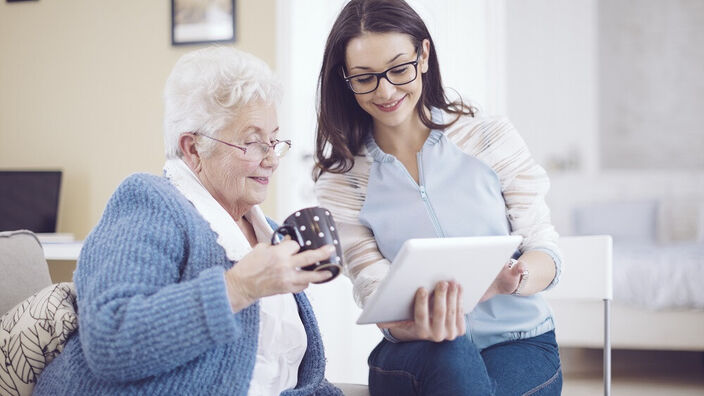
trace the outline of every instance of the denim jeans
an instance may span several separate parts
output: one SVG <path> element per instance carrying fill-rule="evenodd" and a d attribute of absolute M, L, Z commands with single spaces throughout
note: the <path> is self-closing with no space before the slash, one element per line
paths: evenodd
<path fill-rule="evenodd" d="M 532 338 L 510 341 L 490 346 L 480 352 L 467 337 L 460 337 L 454 340 L 437 343 L 426 341 L 407 342 L 395 344 L 383 339 L 372 352 L 368 360 L 370 368 L 369 377 L 369 388 L 372 396 L 413 395 L 512 395 L 561 395 L 562 377 L 559 355 L 554 330 Z"/>

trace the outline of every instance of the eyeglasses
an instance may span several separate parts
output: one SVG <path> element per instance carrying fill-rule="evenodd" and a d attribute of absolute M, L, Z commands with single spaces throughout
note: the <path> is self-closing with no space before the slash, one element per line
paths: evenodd
<path fill-rule="evenodd" d="M 343 77 L 347 83 L 349 88 L 356 94 L 364 94 L 372 92 L 378 88 L 381 78 L 385 78 L 390 83 L 394 85 L 404 85 L 414 81 L 417 77 L 417 67 L 421 54 L 420 47 L 417 50 L 417 57 L 415 61 L 408 62 L 397 65 L 379 73 L 364 73 L 346 77 L 343 66 L 342 71 Z"/>
<path fill-rule="evenodd" d="M 233 144 L 224 141 L 198 132 L 191 133 L 196 136 L 201 136 L 224 144 L 228 146 L 242 150 L 247 160 L 253 160 L 262 161 L 267 155 L 270 148 L 273 148 L 274 153 L 277 158 L 283 157 L 289 150 L 291 146 L 291 140 L 281 140 L 275 139 L 273 143 L 269 144 L 261 142 L 256 142 L 248 143 L 244 146 L 240 146 Z"/>

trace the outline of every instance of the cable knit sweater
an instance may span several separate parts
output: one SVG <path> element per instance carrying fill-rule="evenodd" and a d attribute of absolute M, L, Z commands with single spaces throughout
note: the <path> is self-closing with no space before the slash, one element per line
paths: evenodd
<path fill-rule="evenodd" d="M 126 179 L 112 196 L 99 223 L 85 241 L 74 277 L 78 296 L 79 330 L 71 336 L 63 351 L 42 373 L 35 388 L 35 395 L 135 395 L 246 395 L 255 362 L 257 343 L 259 307 L 256 303 L 233 315 L 226 292 L 223 272 L 234 264 L 227 259 L 224 249 L 216 242 L 217 236 L 195 209 L 165 178 L 138 173 Z M 312 309 L 303 293 L 294 295 L 308 338 L 307 349 L 299 370 L 296 389 L 284 391 L 281 395 L 341 395 L 340 391 L 324 380 L 325 362 L 322 343 Z"/>

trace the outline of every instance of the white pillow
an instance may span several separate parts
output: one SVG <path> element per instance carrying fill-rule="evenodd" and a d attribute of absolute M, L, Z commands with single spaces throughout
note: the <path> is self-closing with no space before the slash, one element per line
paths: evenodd
<path fill-rule="evenodd" d="M 595 203 L 576 208 L 574 212 L 574 219 L 575 231 L 577 235 L 587 235 L 610 234 L 616 242 L 633 242 L 652 243 L 656 242 L 658 233 L 657 228 L 658 202 L 654 201 L 635 201 L 633 202 L 609 202 Z"/>
<path fill-rule="evenodd" d="M 27 299 L 21 302 L 0 318 L 0 395 L 31 395 L 34 385 L 45 366 L 50 362 L 62 351 L 67 339 L 78 327 L 76 308 L 76 295 L 73 283 L 59 283 L 48 286 Z"/>

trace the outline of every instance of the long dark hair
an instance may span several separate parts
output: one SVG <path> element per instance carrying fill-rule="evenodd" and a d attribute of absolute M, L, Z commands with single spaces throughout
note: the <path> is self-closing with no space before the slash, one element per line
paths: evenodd
<path fill-rule="evenodd" d="M 422 41 L 427 38 L 430 42 L 429 67 L 427 72 L 421 75 L 423 80 L 422 91 L 416 109 L 422 123 L 429 128 L 442 130 L 453 124 L 458 117 L 445 124 L 436 124 L 427 115 L 424 109 L 435 107 L 456 115 L 466 114 L 474 117 L 475 109 L 463 103 L 462 99 L 452 102 L 446 97 L 442 84 L 434 43 L 425 24 L 418 14 L 403 0 L 351 0 L 342 10 L 336 20 L 327 39 L 318 85 L 318 118 L 316 140 L 315 167 L 312 175 L 316 180 L 323 172 L 344 173 L 350 170 L 354 164 L 354 156 L 359 154 L 366 135 L 372 128 L 372 117 L 358 105 L 353 94 L 340 74 L 345 62 L 346 49 L 349 41 L 367 32 L 381 33 L 395 32 L 409 35 L 415 47 L 420 49 Z"/>

